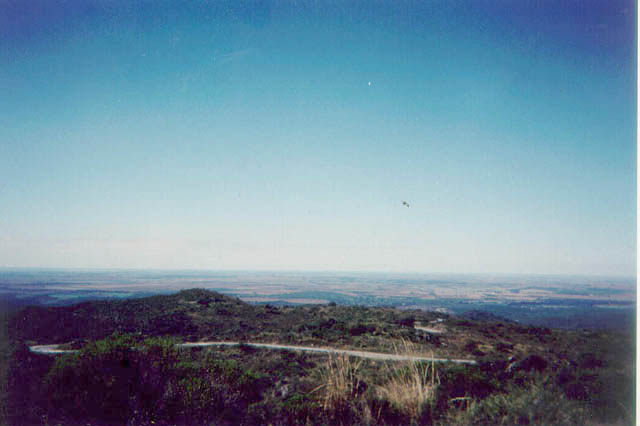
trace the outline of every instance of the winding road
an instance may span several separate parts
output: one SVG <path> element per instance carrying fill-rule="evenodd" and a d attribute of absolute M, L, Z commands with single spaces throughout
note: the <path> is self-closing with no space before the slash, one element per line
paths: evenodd
<path fill-rule="evenodd" d="M 176 345 L 179 347 L 187 348 L 217 346 L 235 346 L 244 345 L 253 347 L 280 350 L 302 351 L 311 352 L 333 354 L 341 354 L 375 360 L 408 361 L 449 362 L 453 363 L 474 365 L 477 361 L 469 359 L 441 358 L 383 353 L 322 347 L 301 346 L 248 342 L 224 341 L 205 341 L 203 342 L 188 342 Z M 29 347 L 30 351 L 34 353 L 53 355 L 78 352 L 77 350 L 70 350 L 58 349 L 60 345 L 35 345 Z"/>

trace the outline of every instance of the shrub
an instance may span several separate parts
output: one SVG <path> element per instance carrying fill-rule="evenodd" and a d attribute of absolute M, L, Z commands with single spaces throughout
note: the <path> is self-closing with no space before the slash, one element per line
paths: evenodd
<path fill-rule="evenodd" d="M 579 405 L 568 400 L 558 393 L 550 390 L 542 383 L 538 381 L 525 388 L 512 387 L 505 393 L 496 393 L 480 401 L 471 401 L 468 410 L 450 410 L 446 419 L 446 423 L 451 424 L 478 425 L 513 425 L 517 424 L 538 425 L 568 425 L 585 424 L 586 419 L 583 408 Z"/>
<path fill-rule="evenodd" d="M 402 327 L 413 328 L 415 323 L 415 318 L 412 316 L 406 316 L 397 320 L 397 324 Z"/>
<path fill-rule="evenodd" d="M 456 366 L 448 366 L 443 371 L 441 378 L 441 384 L 438 390 L 440 405 L 442 405 L 441 399 L 470 396 L 474 398 L 483 398 L 494 392 L 497 388 L 498 383 L 486 372 L 481 370 L 480 367 L 455 365 Z"/>
<path fill-rule="evenodd" d="M 370 333 L 374 331 L 375 327 L 362 324 L 357 324 L 356 326 L 349 328 L 349 332 L 351 336 L 359 336 L 365 333 Z"/>
<path fill-rule="evenodd" d="M 126 421 L 130 414 L 129 396 L 137 381 L 138 371 L 133 352 L 135 341 L 131 336 L 114 334 L 111 337 L 91 343 L 79 353 L 66 355 L 57 359 L 47 376 L 45 382 L 50 398 L 51 408 L 56 414 L 79 419 L 100 419 L 110 422 L 119 422 Z"/>
<path fill-rule="evenodd" d="M 107 423 L 124 424 L 130 420 L 136 424 L 159 420 L 171 422 L 197 424 L 214 422 L 233 423 L 244 416 L 249 405 L 260 400 L 262 392 L 271 383 L 262 376 L 242 368 L 238 362 L 231 360 L 221 360 L 206 353 L 193 353 L 176 349 L 171 339 L 153 338 L 138 344 L 133 337 L 114 334 L 109 338 L 89 344 L 80 353 L 63 356 L 57 359 L 46 378 L 46 387 L 50 397 L 49 420 L 75 424 L 79 421 L 101 424 Z"/>

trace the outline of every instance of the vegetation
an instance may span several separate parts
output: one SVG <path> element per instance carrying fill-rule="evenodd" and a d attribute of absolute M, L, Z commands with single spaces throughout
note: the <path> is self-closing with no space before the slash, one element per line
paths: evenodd
<path fill-rule="evenodd" d="M 633 423 L 635 371 L 632 336 L 610 332 L 563 331 L 499 321 L 494 317 L 476 316 L 477 320 L 461 319 L 435 313 L 378 308 L 331 306 L 278 307 L 248 305 L 232 298 L 204 290 L 187 290 L 174 295 L 116 302 L 91 302 L 63 308 L 26 308 L 9 319 L 7 392 L 3 409 L 9 424 L 176 425 L 349 424 L 572 424 Z M 369 350 L 477 359 L 477 365 L 460 365 L 445 363 L 376 361 L 353 357 L 258 349 L 247 345 L 232 347 L 180 348 L 175 343 L 200 339 L 273 342 L 363 348 Z M 37 343 L 66 343 L 80 352 L 55 357 L 30 353 L 28 345 Z M 414 325 L 433 322 L 445 332 L 438 335 L 415 329 Z"/>
<path fill-rule="evenodd" d="M 400 412 L 404 412 L 411 419 L 416 420 L 420 418 L 423 413 L 424 408 L 434 400 L 434 396 L 437 388 L 435 379 L 436 375 L 433 362 L 430 364 L 431 372 L 429 375 L 429 365 L 422 364 L 417 362 L 409 362 L 407 366 L 402 366 L 393 370 L 388 380 L 382 385 L 378 387 L 378 395 L 381 400 L 389 402 L 394 409 Z"/>

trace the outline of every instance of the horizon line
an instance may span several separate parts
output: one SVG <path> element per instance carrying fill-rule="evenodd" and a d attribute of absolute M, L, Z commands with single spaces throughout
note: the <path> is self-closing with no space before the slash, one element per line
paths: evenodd
<path fill-rule="evenodd" d="M 284 274 L 299 273 L 338 274 L 376 274 L 399 275 L 434 275 L 453 276 L 457 275 L 464 276 L 522 276 L 561 277 L 608 278 L 632 280 L 637 280 L 637 275 L 613 274 L 590 274 L 568 273 L 528 272 L 472 272 L 412 271 L 376 270 L 302 269 L 252 269 L 222 268 L 218 269 L 204 268 L 181 268 L 139 267 L 63 267 L 41 266 L 0 266 L 0 271 L 6 271 L 10 270 L 17 271 L 25 270 L 56 271 L 117 272 L 159 272 L 236 273 L 280 273 Z"/>

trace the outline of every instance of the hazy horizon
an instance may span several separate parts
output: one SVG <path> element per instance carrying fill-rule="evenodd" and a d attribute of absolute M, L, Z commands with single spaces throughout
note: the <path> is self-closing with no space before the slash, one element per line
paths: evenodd
<path fill-rule="evenodd" d="M 35 2 L 0 3 L 0 180 L 0 268 L 34 268 L 305 271 L 411 273 L 525 274 L 635 277 L 636 272 L 636 6 L 634 2 L 395 2 L 326 4 L 313 2 L 215 3 Z"/>
<path fill-rule="evenodd" d="M 24 267 L 0 266 L 0 272 L 27 272 L 31 271 L 45 273 L 49 272 L 92 273 L 128 273 L 132 274 L 141 273 L 172 273 L 177 276 L 181 274 L 207 275 L 234 274 L 244 274 L 255 275 L 262 274 L 285 275 L 295 275 L 299 274 L 335 276 L 335 275 L 380 276 L 398 277 L 403 276 L 417 277 L 468 278 L 526 278 L 582 280 L 599 279 L 607 279 L 628 281 L 635 283 L 636 275 L 603 275 L 526 273 L 494 272 L 430 272 L 408 271 L 399 272 L 395 271 L 373 270 L 300 270 L 290 269 L 286 270 L 268 269 L 208 269 L 204 268 L 196 269 L 162 268 L 124 268 L 62 267 Z"/>

